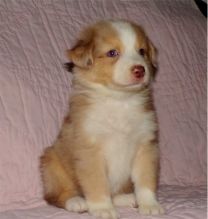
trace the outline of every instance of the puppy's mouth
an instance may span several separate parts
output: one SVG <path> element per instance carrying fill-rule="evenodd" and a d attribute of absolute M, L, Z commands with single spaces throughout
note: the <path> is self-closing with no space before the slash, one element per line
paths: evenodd
<path fill-rule="evenodd" d="M 110 87 L 120 90 L 127 91 L 138 91 L 143 89 L 149 86 L 149 85 L 148 81 L 145 80 L 144 82 L 144 79 L 141 79 L 141 81 L 134 82 L 132 83 L 133 82 L 126 84 L 120 84 L 115 82 L 110 85 Z"/>
<path fill-rule="evenodd" d="M 114 82 L 115 85 L 120 87 L 124 89 L 139 89 L 145 87 L 147 87 L 150 83 L 150 79 L 148 75 L 141 74 L 143 75 L 137 75 L 129 78 L 126 82 L 127 83 L 122 83 Z"/>
<path fill-rule="evenodd" d="M 122 86 L 124 87 L 122 88 L 130 90 L 129 89 L 135 90 L 133 89 L 140 89 L 148 86 L 148 83 L 142 82 L 140 83 L 135 83 L 127 85 Z"/>

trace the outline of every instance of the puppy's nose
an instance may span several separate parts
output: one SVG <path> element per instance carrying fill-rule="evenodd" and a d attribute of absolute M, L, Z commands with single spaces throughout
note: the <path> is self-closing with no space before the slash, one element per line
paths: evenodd
<path fill-rule="evenodd" d="M 134 67 L 133 65 L 132 71 L 133 75 L 137 78 L 141 78 L 144 77 L 145 73 L 145 69 L 144 66 L 140 65 L 135 65 Z"/>

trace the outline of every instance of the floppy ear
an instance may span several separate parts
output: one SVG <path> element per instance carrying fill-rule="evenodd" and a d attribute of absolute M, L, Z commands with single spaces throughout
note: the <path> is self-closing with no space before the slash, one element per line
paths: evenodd
<path fill-rule="evenodd" d="M 93 44 L 94 46 L 93 39 L 93 34 L 92 30 L 88 29 L 82 33 L 80 40 L 78 40 L 76 44 L 72 49 L 66 51 L 69 58 L 74 64 L 75 65 L 82 68 L 89 68 L 93 63 Z"/>
<path fill-rule="evenodd" d="M 148 50 L 149 56 L 149 57 L 154 68 L 157 68 L 157 61 L 156 57 L 157 55 L 157 51 L 155 47 L 154 46 L 151 41 L 149 41 L 148 45 L 149 49 L 148 47 L 149 52 Z"/>

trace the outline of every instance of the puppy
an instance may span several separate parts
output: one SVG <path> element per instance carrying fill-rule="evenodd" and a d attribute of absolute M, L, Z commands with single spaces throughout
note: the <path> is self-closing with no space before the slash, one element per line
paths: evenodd
<path fill-rule="evenodd" d="M 156 55 L 155 48 L 145 34 L 142 28 L 133 23 L 119 20 L 100 21 L 83 31 L 75 46 L 71 50 L 67 51 L 69 59 L 74 63 L 73 72 L 74 72 L 73 85 L 74 91 L 70 103 L 70 111 L 65 120 L 59 136 L 53 145 L 46 149 L 41 159 L 41 166 L 45 198 L 49 203 L 67 210 L 77 212 L 89 211 L 92 215 L 102 218 L 114 219 L 118 217 L 114 206 L 123 206 L 138 207 L 140 214 L 160 214 L 164 212 L 156 199 L 156 193 L 158 170 L 158 154 L 157 125 L 152 101 L 150 84 L 152 80 L 156 61 Z"/>

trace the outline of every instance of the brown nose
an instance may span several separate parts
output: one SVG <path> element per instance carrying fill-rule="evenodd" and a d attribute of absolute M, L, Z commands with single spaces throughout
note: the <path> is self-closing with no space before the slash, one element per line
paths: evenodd
<path fill-rule="evenodd" d="M 144 77 L 145 72 L 145 68 L 141 65 L 135 65 L 134 67 L 133 65 L 132 72 L 136 78 L 140 78 Z"/>

